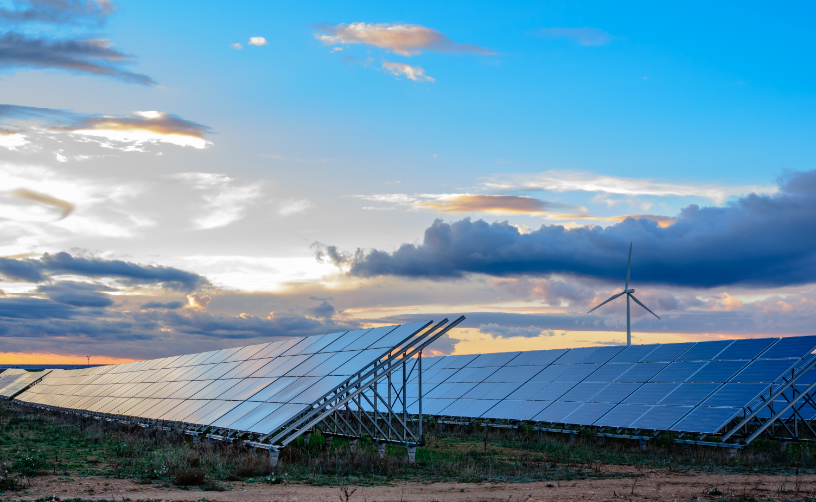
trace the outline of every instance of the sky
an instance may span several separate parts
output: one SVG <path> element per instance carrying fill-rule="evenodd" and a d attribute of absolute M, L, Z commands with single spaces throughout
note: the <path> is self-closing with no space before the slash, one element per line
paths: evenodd
<path fill-rule="evenodd" d="M 433 355 L 622 344 L 627 338 L 624 299 L 586 312 L 623 289 L 630 243 L 632 247 L 631 287 L 660 320 L 633 304 L 633 344 L 812 334 L 816 296 L 816 107 L 813 65 L 816 37 L 808 22 L 816 9 L 812 4 L 600 2 L 386 2 L 234 3 L 83 0 L 0 0 L 0 364 L 124 362 L 402 322 L 468 318 L 432 347 Z"/>

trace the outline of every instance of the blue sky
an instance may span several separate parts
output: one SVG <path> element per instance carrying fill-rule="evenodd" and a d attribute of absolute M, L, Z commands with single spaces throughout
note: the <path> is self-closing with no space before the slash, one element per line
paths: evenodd
<path fill-rule="evenodd" d="M 699 230 L 715 221 L 677 216 L 690 205 L 722 209 L 746 203 L 750 194 L 769 197 L 778 218 L 801 221 L 785 212 L 811 200 L 799 198 L 814 162 L 814 121 L 812 5 L 802 2 L 777 7 L 760 4 L 557 2 L 516 3 L 320 3 L 302 4 L 175 2 L 0 0 L 0 105 L 0 171 L 4 214 L 0 256 L 47 270 L 41 281 L 27 282 L 5 269 L 2 301 L 27 302 L 45 312 L 81 290 L 84 300 L 68 300 L 76 317 L 117 326 L 119 337 L 66 324 L 70 337 L 32 334 L 43 326 L 0 318 L 11 351 L 73 355 L 77 349 L 124 358 L 137 339 L 158 341 L 134 357 L 183 352 L 193 343 L 219 346 L 286 334 L 286 324 L 271 326 L 270 310 L 301 323 L 298 334 L 448 312 L 479 313 L 479 322 L 460 330 L 460 351 L 507 342 L 484 314 L 579 315 L 616 287 L 604 271 L 520 267 L 512 278 L 475 268 L 456 278 L 387 273 L 359 278 L 372 248 L 390 254 L 405 244 L 419 245 L 422 257 L 440 257 L 421 248 L 435 220 L 506 222 L 523 236 L 544 225 L 599 226 L 619 240 L 594 245 L 592 257 L 626 256 L 626 216 L 674 230 L 647 230 L 666 239 L 683 224 Z M 662 288 L 643 292 L 670 308 L 683 322 L 647 328 L 674 338 L 795 334 L 806 312 L 777 305 L 810 305 L 810 282 L 782 280 L 690 286 L 667 275 Z M 132 276 L 67 273 L 42 265 L 42 254 L 61 252 L 94 260 L 177 269 L 203 277 L 207 285 L 182 291 L 155 277 L 139 284 Z M 593 338 L 572 333 L 550 317 L 513 320 L 517 344 L 549 348 L 556 324 L 566 345 L 619 341 L 620 312 L 605 306 Z M 718 217 L 724 235 L 741 235 L 733 222 L 767 229 L 762 214 L 748 210 Z M 783 278 L 787 233 L 776 251 L 752 241 L 767 254 L 746 252 L 737 261 L 763 260 Z M 59 42 L 87 43 L 93 57 L 55 64 Z M 665 266 L 646 248 L 643 273 L 653 285 Z M 334 245 L 348 259 L 316 261 L 315 252 Z M 710 318 L 723 311 L 742 313 L 739 332 L 728 331 L 735 322 Z M 258 319 L 257 330 L 241 327 L 241 314 Z M 186 307 L 137 309 L 150 301 Z M 680 237 L 673 248 L 691 247 L 692 237 Z M 235 325 L 228 329 L 211 328 L 217 318 Z M 713 252 L 699 258 L 701 266 L 712 266 Z M 61 322 L 40 316 L 57 334 Z M 335 311 L 312 311 L 326 301 Z"/>

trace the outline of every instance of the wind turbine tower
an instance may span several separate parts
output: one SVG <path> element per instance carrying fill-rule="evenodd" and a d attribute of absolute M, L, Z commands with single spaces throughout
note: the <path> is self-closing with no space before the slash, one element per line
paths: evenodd
<path fill-rule="evenodd" d="M 631 332 L 630 309 L 630 298 L 635 302 L 657 318 L 661 319 L 649 309 L 634 296 L 634 289 L 629 289 L 630 271 L 631 263 L 632 243 L 630 243 L 629 259 L 627 267 L 625 287 L 623 292 L 614 295 L 589 311 L 589 313 L 625 294 L 627 303 L 626 307 L 627 319 L 627 346 L 631 346 Z"/>

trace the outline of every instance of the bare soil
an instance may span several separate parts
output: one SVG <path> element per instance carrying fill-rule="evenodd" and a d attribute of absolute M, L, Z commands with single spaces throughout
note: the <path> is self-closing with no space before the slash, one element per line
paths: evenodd
<path fill-rule="evenodd" d="M 510 502 L 571 501 L 603 501 L 620 500 L 635 501 L 662 499 L 666 501 L 693 500 L 790 500 L 816 497 L 816 475 L 782 476 L 706 473 L 687 473 L 664 470 L 639 470 L 631 467 L 605 466 L 601 469 L 606 472 L 627 472 L 631 477 L 579 481 L 495 484 L 491 483 L 395 483 L 391 486 L 361 487 L 326 487 L 291 484 L 272 485 L 257 483 L 222 483 L 226 491 L 202 491 L 196 488 L 186 489 L 100 477 L 70 478 L 56 476 L 36 477 L 25 481 L 26 488 L 22 491 L 0 497 L 7 500 L 29 500 L 53 496 L 65 499 L 76 497 L 88 500 L 106 500 L 196 501 L 204 499 L 209 501 L 290 502 L 301 501 L 382 502 L 397 501 L 410 502 L 448 501 L 467 502 L 494 501 Z"/>

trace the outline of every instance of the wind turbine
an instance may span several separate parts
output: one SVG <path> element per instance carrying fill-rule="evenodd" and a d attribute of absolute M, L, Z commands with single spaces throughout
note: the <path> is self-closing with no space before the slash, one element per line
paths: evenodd
<path fill-rule="evenodd" d="M 630 304 L 629 300 L 630 298 L 650 313 L 659 319 L 661 319 L 649 309 L 634 296 L 634 289 L 629 289 L 630 270 L 631 264 L 632 243 L 630 243 L 629 259 L 627 267 L 625 288 L 623 292 L 614 295 L 589 311 L 589 313 L 625 294 L 626 294 L 627 306 L 627 346 L 631 346 L 631 333 L 630 310 Z"/>

